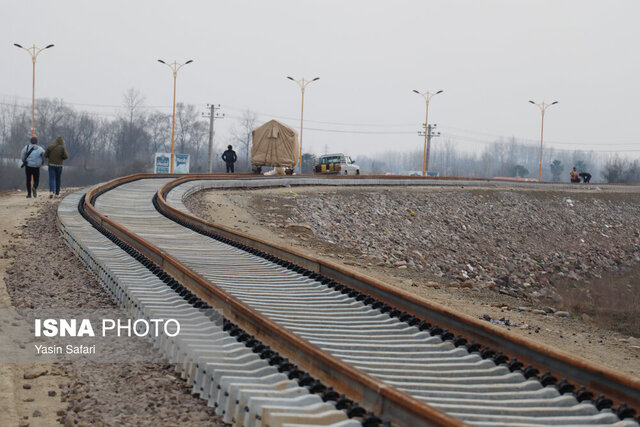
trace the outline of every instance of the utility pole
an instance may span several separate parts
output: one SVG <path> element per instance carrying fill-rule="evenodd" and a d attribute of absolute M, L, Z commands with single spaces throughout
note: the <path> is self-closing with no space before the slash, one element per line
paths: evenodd
<path fill-rule="evenodd" d="M 426 132 L 419 132 L 419 136 L 425 136 L 427 142 L 426 147 L 425 168 L 425 172 L 428 172 L 429 169 L 430 155 L 431 138 L 438 137 L 440 136 L 440 132 L 435 132 L 434 130 L 437 126 L 437 124 L 430 125 L 426 126 Z M 425 127 L 425 124 L 422 125 Z"/>
<path fill-rule="evenodd" d="M 541 112 L 541 126 L 540 141 L 541 139 L 540 148 L 540 152 L 539 175 L 538 180 L 540 183 L 541 179 L 542 165 L 543 143 L 544 121 L 545 112 L 547 108 L 558 103 L 558 100 L 548 104 L 543 101 L 542 103 L 536 103 L 530 100 L 529 102 L 534 105 L 538 106 Z"/>
<path fill-rule="evenodd" d="M 432 97 L 443 92 L 443 90 L 440 90 L 434 93 L 429 92 L 429 91 L 422 93 L 417 90 L 413 90 L 413 92 L 420 95 L 424 98 L 426 102 L 426 106 L 425 123 L 423 127 L 426 127 L 428 124 L 428 120 L 429 104 Z M 426 132 L 421 133 L 421 135 L 425 137 L 423 153 L 423 176 L 425 176 L 428 169 L 427 138 L 428 133 Z"/>
<path fill-rule="evenodd" d="M 207 104 L 208 111 L 202 114 L 202 117 L 209 118 L 210 122 L 209 136 L 208 167 L 208 173 L 212 173 L 213 165 L 213 149 L 214 127 L 214 123 L 215 119 L 220 119 L 224 118 L 224 114 L 222 114 L 218 111 L 221 107 L 220 104 L 216 105 L 212 104 Z"/>

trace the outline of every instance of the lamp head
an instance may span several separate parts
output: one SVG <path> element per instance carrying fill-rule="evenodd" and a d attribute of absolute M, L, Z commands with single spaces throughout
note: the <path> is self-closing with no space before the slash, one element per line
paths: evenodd
<path fill-rule="evenodd" d="M 439 91 L 435 93 L 438 94 L 439 94 L 443 92 L 443 90 L 439 90 Z"/>
<path fill-rule="evenodd" d="M 312 80 L 312 81 L 316 81 L 320 79 L 321 78 L 317 77 Z"/>
<path fill-rule="evenodd" d="M 417 94 L 421 94 L 420 93 L 419 91 L 414 89 L 413 92 Z"/>
<path fill-rule="evenodd" d="M 19 48 L 23 48 L 20 44 L 14 43 L 14 47 L 15 46 Z"/>
<path fill-rule="evenodd" d="M 50 44 L 44 48 L 47 49 L 55 46 L 53 45 L 55 44 Z"/>
<path fill-rule="evenodd" d="M 554 101 L 551 105 L 557 104 L 558 102 L 559 101 Z"/>
<path fill-rule="evenodd" d="M 531 100 L 529 100 L 530 103 L 535 105 L 535 102 Z"/>
<path fill-rule="evenodd" d="M 287 75 L 287 79 L 294 81 L 294 79 L 292 77 L 288 76 Z"/>
<path fill-rule="evenodd" d="M 185 65 L 193 62 L 193 60 L 189 60 L 185 62 Z"/>
<path fill-rule="evenodd" d="M 163 64 L 166 64 L 165 61 L 164 61 L 160 59 L 157 60 L 157 61 Z"/>

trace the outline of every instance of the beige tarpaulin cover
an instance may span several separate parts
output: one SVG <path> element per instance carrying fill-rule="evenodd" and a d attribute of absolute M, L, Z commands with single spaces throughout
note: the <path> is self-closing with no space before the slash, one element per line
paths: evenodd
<path fill-rule="evenodd" d="M 298 163 L 299 157 L 299 148 L 298 135 L 296 131 L 282 123 L 275 120 L 271 120 L 252 131 L 253 140 L 252 153 L 252 164 L 263 166 L 285 166 L 293 168 Z"/>

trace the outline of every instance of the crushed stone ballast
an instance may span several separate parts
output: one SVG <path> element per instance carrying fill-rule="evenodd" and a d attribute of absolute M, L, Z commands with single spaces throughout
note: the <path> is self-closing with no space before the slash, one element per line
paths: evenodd
<path fill-rule="evenodd" d="M 159 207 L 157 192 L 169 179 L 127 179 L 94 196 L 92 203 L 102 215 L 157 248 L 264 317 L 354 369 L 435 409 L 434 414 L 444 413 L 453 418 L 474 425 L 493 425 L 500 423 L 515 425 L 636 425 L 633 410 L 622 404 L 612 409 L 613 402 L 604 396 L 594 397 L 588 388 L 578 387 L 549 373 L 541 375 L 539 370 L 492 349 L 490 345 L 479 344 L 436 324 L 400 309 L 389 302 L 280 257 L 170 215 Z M 221 393 L 225 369 L 238 373 L 259 371 L 265 377 L 254 360 L 240 369 L 218 355 L 229 339 L 277 371 L 283 367 L 289 382 L 299 376 L 296 386 L 306 390 L 290 393 L 316 396 L 324 403 L 335 402 L 326 412 L 339 412 L 347 423 L 356 419 L 372 426 L 382 420 L 351 400 L 294 366 L 296 361 L 279 355 L 277 348 L 268 348 L 237 325 L 222 319 L 221 314 L 161 268 L 161 263 L 147 258 L 133 247 L 84 213 L 97 229 L 85 224 L 127 255 L 129 262 L 117 270 L 128 280 L 127 269 L 146 271 L 163 285 L 153 290 L 132 289 L 150 298 L 141 303 L 170 312 L 163 300 L 174 295 L 188 308 L 184 315 L 191 320 L 191 310 L 204 315 L 214 325 L 206 325 L 195 315 L 193 329 L 187 335 L 165 340 L 158 344 L 169 355 L 184 377 L 194 384 L 194 391 L 210 401 L 226 419 L 251 425 L 265 421 L 262 411 L 252 411 L 246 404 L 243 422 L 229 404 L 229 391 Z M 167 204 L 185 211 L 182 201 L 187 195 L 206 187 L 233 187 L 239 180 L 216 180 L 186 181 L 166 194 Z M 101 263 L 86 255 L 85 245 L 79 244 L 62 220 L 65 200 L 61 203 L 60 224 L 70 245 L 92 269 L 108 283 L 113 275 L 105 274 Z M 144 318 L 139 302 L 132 302 L 129 285 L 107 285 L 121 304 Z M 394 185 L 388 178 L 376 183 L 357 180 L 341 180 L 344 185 Z M 274 186 L 274 180 L 246 179 L 246 187 Z M 242 394 L 243 387 L 233 382 L 232 392 Z M 235 399 L 236 404 L 244 405 L 245 400 Z M 193 351 L 202 351 L 205 356 L 194 355 Z M 440 423 L 452 420 L 440 417 Z M 290 185 L 281 181 L 276 185 Z"/>

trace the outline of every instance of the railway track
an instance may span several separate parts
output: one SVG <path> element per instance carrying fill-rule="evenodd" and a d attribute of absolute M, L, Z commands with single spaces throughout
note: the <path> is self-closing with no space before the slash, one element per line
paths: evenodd
<path fill-rule="evenodd" d="M 59 224 L 65 238 L 120 303 L 138 318 L 173 314 L 181 320 L 181 333 L 176 338 L 160 337 L 154 344 L 163 350 L 198 394 L 209 402 L 226 421 L 239 425 L 377 425 L 386 420 L 394 425 L 599 425 L 638 426 L 633 417 L 640 401 L 640 382 L 574 357 L 509 334 L 504 331 L 423 300 L 333 264 L 310 258 L 192 217 L 182 203 L 183 198 L 203 188 L 258 187 L 281 185 L 514 185 L 497 182 L 385 179 L 210 177 L 204 179 L 138 176 L 116 180 L 66 198 L 60 205 Z"/>

